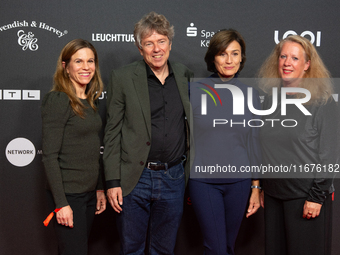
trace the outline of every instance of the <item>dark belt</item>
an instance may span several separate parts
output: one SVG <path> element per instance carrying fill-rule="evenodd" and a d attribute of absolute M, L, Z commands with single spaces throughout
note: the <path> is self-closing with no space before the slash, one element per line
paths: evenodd
<path fill-rule="evenodd" d="M 165 170 L 170 168 L 174 166 L 179 164 L 180 163 L 186 159 L 182 158 L 181 158 L 174 161 L 168 163 L 154 162 L 147 162 L 145 166 L 146 168 L 157 171 L 160 170 Z"/>

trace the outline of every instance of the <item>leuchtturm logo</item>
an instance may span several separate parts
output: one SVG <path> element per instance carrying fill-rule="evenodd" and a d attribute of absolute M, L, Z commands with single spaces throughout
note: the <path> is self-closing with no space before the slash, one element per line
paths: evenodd
<path fill-rule="evenodd" d="M 135 42 L 134 34 L 122 34 L 104 33 L 92 33 L 92 41 L 95 42 L 119 42 L 126 43 L 124 42 L 133 43 Z"/>
<path fill-rule="evenodd" d="M 207 115 L 207 96 L 206 94 L 202 94 L 201 97 L 201 115 Z M 200 83 L 210 89 L 217 97 L 222 107 L 222 102 L 220 97 L 216 90 L 208 84 Z M 217 105 L 216 101 L 214 97 L 210 91 L 204 88 L 198 87 L 200 89 L 206 92 L 213 100 L 215 104 L 216 107 Z"/>

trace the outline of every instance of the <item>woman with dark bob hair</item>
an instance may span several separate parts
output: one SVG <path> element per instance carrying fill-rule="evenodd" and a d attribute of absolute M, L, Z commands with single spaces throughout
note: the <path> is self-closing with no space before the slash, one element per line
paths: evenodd
<path fill-rule="evenodd" d="M 211 76 L 191 84 L 191 100 L 193 111 L 195 154 L 189 185 L 191 201 L 203 234 L 205 254 L 234 254 L 235 241 L 249 200 L 249 204 L 246 216 L 248 217 L 256 212 L 260 206 L 260 192 L 261 188 L 258 180 L 253 179 L 250 173 L 240 173 L 236 169 L 243 167 L 259 166 L 261 158 L 261 153 L 258 134 L 260 129 L 241 124 L 257 118 L 245 107 L 244 115 L 233 115 L 233 91 L 241 92 L 247 97 L 249 86 L 242 83 L 236 78 L 243 68 L 246 60 L 246 46 L 243 38 L 236 30 L 230 29 L 217 32 L 212 38 L 205 57 L 208 71 L 214 72 Z M 253 91 L 252 99 L 255 108 L 260 109 L 260 101 L 258 91 Z M 216 124 L 215 120 L 224 120 L 223 125 Z"/>
<path fill-rule="evenodd" d="M 260 73 L 262 89 L 267 93 L 264 103 L 264 110 L 271 109 L 274 98 L 278 106 L 265 118 L 278 120 L 274 124 L 267 122 L 261 127 L 261 140 L 264 166 L 278 167 L 292 169 L 289 174 L 281 175 L 274 173 L 263 180 L 262 204 L 265 209 L 265 245 L 266 255 L 305 255 L 331 255 L 332 212 L 333 172 L 338 165 L 338 113 L 336 104 L 332 96 L 333 90 L 329 73 L 314 47 L 309 40 L 298 35 L 294 35 L 281 40 L 261 68 Z M 281 111 L 281 98 L 300 104 L 285 104 L 285 115 Z M 281 125 L 285 119 L 291 120 L 289 124 Z"/>
<path fill-rule="evenodd" d="M 103 87 L 99 69 L 97 52 L 90 42 L 80 39 L 75 39 L 67 44 L 60 53 L 57 64 L 52 91 L 45 95 L 42 102 L 43 161 L 48 182 L 48 196 L 56 216 L 54 227 L 58 242 L 59 254 L 68 255 L 87 255 L 87 243 L 94 216 L 103 212 L 106 208 L 106 200 L 99 172 L 100 144 L 99 131 L 101 130 L 102 122 L 97 109 L 98 98 L 101 94 Z"/>

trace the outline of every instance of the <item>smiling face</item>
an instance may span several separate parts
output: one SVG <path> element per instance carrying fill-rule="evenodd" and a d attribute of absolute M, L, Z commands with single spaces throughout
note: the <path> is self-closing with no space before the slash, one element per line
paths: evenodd
<path fill-rule="evenodd" d="M 224 51 L 216 55 L 214 61 L 215 67 L 220 77 L 227 78 L 231 78 L 235 76 L 235 75 L 238 71 L 240 67 L 240 64 L 242 60 L 241 53 L 241 48 L 240 44 L 236 41 L 232 41 Z"/>
<path fill-rule="evenodd" d="M 65 68 L 65 62 L 63 62 L 63 66 L 66 70 L 72 83 L 75 87 L 79 86 L 81 87 L 85 86 L 90 83 L 95 73 L 95 58 L 94 54 L 92 50 L 88 48 L 83 48 L 79 50 L 74 54 L 73 54 L 67 66 Z"/>
<path fill-rule="evenodd" d="M 280 75 L 284 82 L 284 86 L 298 86 L 298 82 L 293 82 L 304 76 L 304 72 L 309 68 L 310 64 L 310 60 L 306 62 L 305 54 L 304 50 L 300 44 L 295 42 L 288 41 L 283 44 L 279 58 L 278 69 Z"/>
<path fill-rule="evenodd" d="M 141 41 L 142 48 L 140 49 L 139 47 L 140 54 L 143 56 L 144 60 L 150 67 L 154 72 L 161 70 L 166 67 L 167 67 L 167 60 L 168 60 L 171 49 L 171 44 L 167 36 L 163 35 L 160 34 L 155 31 L 153 31 L 151 35 L 144 38 Z"/>

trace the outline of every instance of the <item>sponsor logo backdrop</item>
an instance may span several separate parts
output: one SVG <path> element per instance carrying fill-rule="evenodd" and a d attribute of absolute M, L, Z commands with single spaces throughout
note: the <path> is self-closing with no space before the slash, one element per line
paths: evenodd
<path fill-rule="evenodd" d="M 314 44 L 334 77 L 340 77 L 338 46 L 340 32 L 336 25 L 340 23 L 339 11 L 340 2 L 322 2 L 314 0 L 288 1 L 289 2 L 243 0 L 239 1 L 191 1 L 163 1 L 133 1 L 109 0 L 95 1 L 32 1 L 4 0 L 0 10 L 0 68 L 1 72 L 0 101 L 1 130 L 0 141 L 0 254 L 52 255 L 57 253 L 55 238 L 51 227 L 45 228 L 41 222 L 49 214 L 45 199 L 44 184 L 45 180 L 41 158 L 41 129 L 40 106 L 42 97 L 51 89 L 53 75 L 58 55 L 65 44 L 74 38 L 83 38 L 93 43 L 99 54 L 101 71 L 104 83 L 108 85 L 109 71 L 142 58 L 134 44 L 133 31 L 134 24 L 145 14 L 152 11 L 164 14 L 176 28 L 170 59 L 181 62 L 193 70 L 196 78 L 209 76 L 203 59 L 211 38 L 216 31 L 225 28 L 236 28 L 244 37 L 247 44 L 247 61 L 240 78 L 253 78 L 261 65 L 279 40 L 291 34 L 299 34 L 311 40 Z M 118 254 L 119 240 L 115 224 L 115 216 L 111 208 L 96 218 L 90 240 L 89 254 Z M 198 224 L 191 206 L 190 198 L 186 197 L 185 211 L 178 235 L 176 254 L 203 254 L 202 239 Z M 243 221 L 237 243 L 236 254 L 264 254 L 263 212 L 262 208 L 257 214 Z M 334 204 L 334 221 L 333 240 L 340 239 L 338 212 L 340 208 L 336 193 Z M 105 124 L 105 106 L 106 96 L 105 91 L 101 96 L 100 111 Z M 340 243 L 333 242 L 333 254 L 340 254 Z M 340 182 L 336 180 L 336 188 L 340 189 Z"/>

